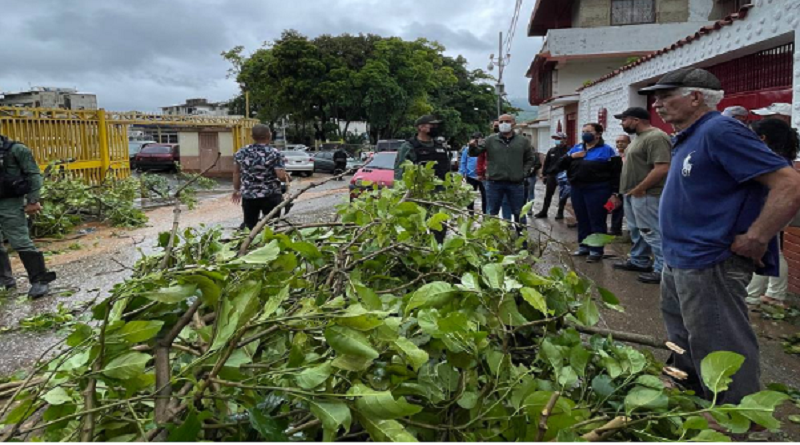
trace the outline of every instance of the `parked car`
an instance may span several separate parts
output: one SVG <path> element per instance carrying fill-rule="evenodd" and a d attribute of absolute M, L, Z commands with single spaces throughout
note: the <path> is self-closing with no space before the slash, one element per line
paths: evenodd
<path fill-rule="evenodd" d="M 333 173 L 335 165 L 333 159 L 333 152 L 329 151 L 324 152 L 318 152 L 314 154 L 315 172 L 328 172 Z M 347 163 L 347 170 L 355 170 L 362 167 L 365 163 L 352 157 L 348 156 Z"/>
<path fill-rule="evenodd" d="M 351 181 L 349 187 L 351 200 L 357 197 L 365 190 L 370 189 L 377 184 L 378 188 L 387 187 L 392 187 L 394 180 L 394 166 L 397 155 L 397 152 L 386 152 L 376 153 L 369 162 L 356 172 Z"/>
<path fill-rule="evenodd" d="M 406 140 L 379 140 L 376 145 L 375 149 L 375 153 L 386 152 L 395 152 L 399 151 L 400 147 Z"/>
<path fill-rule="evenodd" d="M 310 154 L 303 151 L 285 151 L 281 152 L 286 169 L 289 172 L 296 172 L 299 174 L 306 176 L 311 176 L 315 169 L 315 165 L 314 158 Z"/>
<path fill-rule="evenodd" d="M 129 141 L 129 158 L 131 170 L 135 168 L 134 163 L 134 159 L 137 154 L 147 145 L 152 144 L 156 144 L 156 141 L 149 140 L 147 141 Z"/>
<path fill-rule="evenodd" d="M 135 168 L 139 170 L 160 170 L 177 171 L 177 167 L 180 161 L 180 153 L 178 144 L 151 143 L 141 149 L 139 153 L 135 155 L 134 162 Z"/>

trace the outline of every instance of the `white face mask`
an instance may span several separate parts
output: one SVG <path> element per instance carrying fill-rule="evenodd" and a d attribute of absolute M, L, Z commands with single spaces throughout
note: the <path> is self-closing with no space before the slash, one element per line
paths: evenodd
<path fill-rule="evenodd" d="M 500 123 L 499 126 L 499 131 L 502 133 L 509 133 L 511 132 L 513 127 L 511 123 Z"/>

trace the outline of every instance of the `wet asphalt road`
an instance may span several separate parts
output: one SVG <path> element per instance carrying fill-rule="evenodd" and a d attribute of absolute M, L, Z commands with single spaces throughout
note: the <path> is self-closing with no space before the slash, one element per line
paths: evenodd
<path fill-rule="evenodd" d="M 48 311 L 55 311 L 59 302 L 71 307 L 78 307 L 98 295 L 102 298 L 114 284 L 126 278 L 130 273 L 121 266 L 131 266 L 139 257 L 138 248 L 145 252 L 152 252 L 157 233 L 169 229 L 171 225 L 171 209 L 159 209 L 164 215 L 151 215 L 151 227 L 127 232 L 117 238 L 125 241 L 115 247 L 94 255 L 91 250 L 76 253 L 77 259 L 53 266 L 59 275 L 58 288 L 73 288 L 76 292 L 69 297 L 51 296 L 35 302 L 7 300 L 0 306 L 0 326 L 16 326 L 22 318 Z M 612 266 L 626 255 L 629 244 L 620 243 L 611 245 L 608 252 L 619 256 L 596 264 L 588 264 L 581 259 L 574 260 L 565 253 L 575 246 L 576 230 L 567 228 L 566 222 L 548 220 L 533 220 L 532 233 L 535 240 L 539 233 L 546 233 L 560 245 L 537 266 L 544 274 L 554 265 L 573 264 L 580 273 L 617 295 L 625 309 L 624 313 L 603 309 L 600 327 L 663 338 L 666 334 L 660 315 L 660 296 L 658 286 L 640 283 L 635 279 L 637 274 L 613 270 Z M 750 314 L 761 345 L 762 380 L 763 385 L 775 382 L 800 388 L 800 358 L 782 352 L 780 336 L 799 332 L 800 328 L 789 323 L 765 320 L 756 313 Z M 5 375 L 33 363 L 48 347 L 62 337 L 56 330 L 42 333 L 15 331 L 0 335 L 0 375 Z M 335 205 L 346 201 L 347 182 L 332 182 L 312 191 L 294 206 L 289 216 L 298 223 L 318 221 L 332 217 Z M 181 225 L 217 224 L 226 229 L 234 229 L 241 222 L 240 211 L 227 204 L 227 195 L 205 197 L 198 209 L 184 214 Z M 800 438 L 800 433 L 792 426 L 785 425 L 790 436 Z M 653 351 L 659 359 L 666 359 L 665 351 Z M 544 192 L 541 185 L 536 197 L 541 197 Z"/>

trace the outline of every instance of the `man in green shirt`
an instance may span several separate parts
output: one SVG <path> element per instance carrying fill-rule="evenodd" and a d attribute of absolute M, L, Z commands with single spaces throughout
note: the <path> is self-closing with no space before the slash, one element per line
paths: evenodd
<path fill-rule="evenodd" d="M 40 298 L 49 292 L 49 283 L 55 280 L 56 274 L 46 269 L 44 257 L 35 247 L 29 233 L 26 215 L 35 215 L 43 209 L 39 202 L 42 183 L 41 173 L 30 149 L 24 145 L 0 135 L 0 232 L 18 254 L 27 272 L 31 286 L 28 295 L 32 298 Z M 16 282 L 13 276 L 9 256 L 4 246 L 0 242 L 0 285 L 7 290 L 16 289 Z"/>
<path fill-rule="evenodd" d="M 637 135 L 627 150 L 620 183 L 620 194 L 614 198 L 616 206 L 624 205 L 633 244 L 629 261 L 614 265 L 614 269 L 639 272 L 638 280 L 645 283 L 654 284 L 660 283 L 664 261 L 662 251 L 659 221 L 659 202 L 670 166 L 672 146 L 670 138 L 666 133 L 651 125 L 650 113 L 643 108 L 633 107 L 614 117 L 620 119 L 624 132 Z"/>
<path fill-rule="evenodd" d="M 498 215 L 504 200 L 507 198 L 516 221 L 520 223 L 520 214 L 525 200 L 525 180 L 533 169 L 536 155 L 530 141 L 526 138 L 514 133 L 515 117 L 508 115 L 504 115 L 499 117 L 499 133 L 489 136 L 482 143 L 474 139 L 469 142 L 469 156 L 478 156 L 483 153 L 487 152 L 487 166 L 485 188 L 486 188 L 487 214 Z"/>

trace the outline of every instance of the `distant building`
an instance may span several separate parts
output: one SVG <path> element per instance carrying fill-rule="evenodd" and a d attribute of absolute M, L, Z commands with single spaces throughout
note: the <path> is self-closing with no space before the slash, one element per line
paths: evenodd
<path fill-rule="evenodd" d="M 187 99 L 185 104 L 161 107 L 163 114 L 168 115 L 191 115 L 214 116 L 229 116 L 229 102 L 221 102 L 213 103 L 204 98 L 196 98 L 194 99 Z"/>
<path fill-rule="evenodd" d="M 24 107 L 39 108 L 57 108 L 75 110 L 97 110 L 97 103 L 96 94 L 81 92 L 75 89 L 67 88 L 43 87 L 34 87 L 30 90 L 16 93 L 5 92 L 0 99 L 0 106 Z"/>
<path fill-rule="evenodd" d="M 528 37 L 546 37 L 542 49 L 532 62 L 527 75 L 530 79 L 529 104 L 539 106 L 539 114 L 534 139 L 539 150 L 544 152 L 552 143 L 550 136 L 557 132 L 566 132 L 570 145 L 578 142 L 578 131 L 585 122 L 579 122 L 578 112 L 579 88 L 641 57 L 645 57 L 688 35 L 693 35 L 698 29 L 739 10 L 745 0 L 537 0 L 528 25 Z"/>

